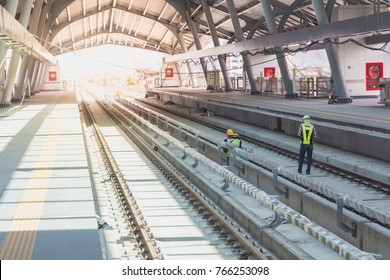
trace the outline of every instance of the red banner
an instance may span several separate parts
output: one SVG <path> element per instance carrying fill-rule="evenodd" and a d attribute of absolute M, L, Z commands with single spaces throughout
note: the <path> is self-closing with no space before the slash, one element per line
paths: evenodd
<path fill-rule="evenodd" d="M 165 68 L 165 77 L 168 78 L 173 78 L 174 76 L 173 68 Z"/>
<path fill-rule="evenodd" d="M 275 77 L 276 77 L 276 67 L 264 67 L 264 77 L 270 78 Z"/>
<path fill-rule="evenodd" d="M 374 90 L 379 90 L 379 84 L 380 80 L 383 76 L 383 63 L 381 62 L 376 62 L 374 63 L 366 63 L 366 89 L 367 91 Z"/>
<path fill-rule="evenodd" d="M 55 71 L 49 71 L 48 74 L 48 79 L 50 82 L 57 81 L 57 72 Z"/>

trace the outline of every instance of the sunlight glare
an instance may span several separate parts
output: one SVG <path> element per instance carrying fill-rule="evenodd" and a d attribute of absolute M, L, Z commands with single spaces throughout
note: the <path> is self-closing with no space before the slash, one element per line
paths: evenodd
<path fill-rule="evenodd" d="M 150 68 L 154 70 L 159 70 L 161 67 L 163 53 L 156 52 L 121 46 L 109 45 L 105 45 L 81 50 L 60 55 L 57 58 L 61 71 L 62 79 L 72 79 L 86 77 L 94 75 L 111 73 L 126 72 L 130 73 L 138 69 Z"/>

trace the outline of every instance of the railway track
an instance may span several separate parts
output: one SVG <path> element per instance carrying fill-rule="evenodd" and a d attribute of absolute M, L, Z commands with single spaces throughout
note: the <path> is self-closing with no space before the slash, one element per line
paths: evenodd
<path fill-rule="evenodd" d="M 360 244 L 364 241 L 367 245 L 361 247 L 369 251 L 369 247 L 378 245 L 368 244 L 373 241 L 362 240 L 361 231 L 362 220 L 366 219 L 370 223 L 385 227 L 380 231 L 384 238 L 377 242 L 388 243 L 389 213 L 375 206 L 375 199 L 366 202 L 350 196 L 346 191 L 342 192 L 314 179 L 301 176 L 283 167 L 289 164 L 258 160 L 258 158 L 251 158 L 250 154 L 242 152 L 243 156 L 249 158 L 249 165 L 254 164 L 268 170 L 269 184 L 273 187 L 264 190 L 281 196 L 281 200 L 289 205 L 294 206 L 294 202 L 289 204 L 291 195 L 291 188 L 279 183 L 285 179 L 291 183 L 332 203 L 333 213 L 331 217 L 334 221 L 322 223 L 324 217 L 320 215 L 316 221 L 345 239 L 354 244 Z M 167 113 L 161 114 L 145 106 L 133 103 L 129 106 L 129 101 L 120 100 L 133 110 L 137 110 L 137 114 L 168 131 L 180 139 L 190 138 L 192 133 L 193 140 L 187 140 L 188 144 L 192 142 L 194 147 L 199 147 L 214 160 L 223 164 L 218 147 L 220 140 L 225 136 L 220 132 L 212 132 L 215 128 L 220 131 L 226 128 L 226 123 L 222 122 L 222 125 L 218 126 L 215 121 L 210 124 L 193 124 L 187 125 L 186 121 Z M 377 188 L 373 187 L 376 183 L 368 178 L 362 179 L 356 177 L 349 173 L 317 163 L 316 168 L 320 169 L 321 176 L 331 177 L 342 181 L 360 192 L 370 192 L 377 196 L 383 195 L 385 199 L 388 190 L 382 185 Z M 284 162 L 286 156 L 291 165 L 296 165 L 296 155 L 269 145 L 269 143 L 259 145 L 257 140 L 250 139 L 244 143 L 257 153 L 259 149 L 268 151 L 266 157 L 281 157 Z M 239 167 L 234 171 L 246 179 L 243 173 L 243 164 L 239 161 Z M 295 209 L 303 214 L 302 205 L 298 205 Z M 213 146 L 214 153 L 203 145 Z M 196 121 L 208 118 L 202 117 L 195 117 Z M 259 181 L 259 177 L 254 179 L 255 183 Z M 297 202 L 302 203 L 302 198 Z M 175 112 L 180 111 L 176 107 Z M 360 218 L 353 216 L 357 214 Z M 173 132 L 175 129 L 180 132 Z M 275 153 L 272 156 L 268 153 Z M 326 202 L 319 202 L 325 205 Z"/>
<path fill-rule="evenodd" d="M 264 254 L 265 249 L 260 246 L 241 228 L 234 226 L 234 220 L 230 219 L 221 209 L 217 209 L 208 203 L 208 199 L 187 180 L 181 176 L 163 159 L 133 131 L 114 114 L 109 108 L 105 107 L 105 113 L 111 117 L 144 153 L 146 166 L 153 164 L 163 185 L 168 185 L 168 190 L 160 190 L 159 193 L 162 197 L 173 194 L 180 203 L 160 205 L 159 215 L 164 217 L 164 213 L 168 216 L 174 206 L 178 215 L 174 216 L 176 226 L 167 227 L 167 230 L 175 230 L 180 224 L 188 226 L 190 220 L 197 220 L 196 224 L 191 226 L 195 233 L 202 236 L 194 236 L 192 244 L 185 249 L 185 244 L 179 245 L 180 258 L 207 258 L 211 256 L 215 259 L 265 259 L 276 258 L 270 254 Z M 98 112 L 90 97 L 88 102 L 84 100 L 83 107 L 84 114 L 98 143 L 98 148 L 102 155 L 107 173 L 122 212 L 130 229 L 128 231 L 139 252 L 137 257 L 145 259 L 169 259 L 178 254 L 172 247 L 164 249 L 164 245 L 159 244 L 159 239 L 164 239 L 160 234 L 153 232 L 153 226 L 148 225 L 152 217 L 147 218 L 148 214 L 141 210 L 148 199 L 139 197 L 133 192 L 126 179 L 126 172 L 121 171 L 111 151 L 112 147 L 108 144 L 95 119 L 94 114 L 101 118 L 103 111 Z M 199 252 L 199 247 L 195 246 L 197 238 L 202 240 L 204 252 Z M 196 234 L 184 231 L 182 236 L 176 238 L 185 240 L 189 236 Z M 193 218 L 194 212 L 199 217 Z M 149 203 L 157 198 L 152 197 Z M 214 239 L 206 242 L 210 237 Z M 92 111 L 89 107 L 95 107 Z M 192 253 L 191 249 L 197 251 Z"/>
<path fill-rule="evenodd" d="M 319 169 L 344 179 L 350 180 L 363 185 L 374 190 L 381 192 L 385 195 L 390 194 L 390 183 L 379 180 L 369 174 L 362 174 L 358 172 L 352 172 L 323 161 L 313 159 L 313 165 Z M 164 114 L 169 113 L 174 113 L 170 117 L 174 119 L 174 114 L 188 120 L 200 124 L 199 131 L 201 126 L 210 128 L 217 131 L 220 131 L 221 138 L 223 138 L 225 134 L 227 124 L 216 121 L 208 121 L 208 119 L 204 117 L 199 117 L 200 114 L 193 114 L 183 113 L 183 110 L 170 110 L 168 106 L 163 106 L 156 102 L 149 102 L 150 99 L 142 99 L 138 98 L 132 102 L 141 102 L 145 108 L 148 108 L 153 111 L 154 110 L 156 115 L 160 113 Z M 240 133 L 240 138 L 246 142 L 247 147 L 257 149 L 261 148 L 285 157 L 298 162 L 298 154 L 290 149 L 278 146 L 269 141 L 266 142 L 245 133 Z M 126 103 L 126 98 L 119 98 L 118 101 L 122 103 Z M 237 125 L 232 121 L 231 127 Z M 218 145 L 218 140 L 213 144 Z M 160 117 L 156 118 L 164 119 Z"/>
<path fill-rule="evenodd" d="M 172 137 L 177 131 L 170 130 L 167 121 L 151 123 L 145 119 L 150 118 L 150 113 L 134 113 L 122 106 L 115 114 L 125 125 L 133 130 L 130 134 L 139 134 L 141 141 L 159 156 L 159 161 L 163 159 L 166 166 L 171 166 L 174 175 L 180 174 L 180 185 L 188 181 L 190 186 L 185 192 L 181 186 L 178 191 L 183 194 L 195 209 L 200 209 L 197 214 L 205 218 L 224 239 L 226 243 L 231 244 L 235 250 L 239 248 L 238 258 L 255 258 L 253 252 L 265 252 L 266 258 L 271 259 L 277 258 L 288 259 L 316 259 L 320 251 L 321 258 L 328 254 L 329 259 L 348 258 L 346 259 L 375 258 L 372 254 L 363 252 L 336 236 L 319 225 L 314 223 L 277 200 L 274 196 L 262 192 L 252 185 L 204 156 L 183 142 Z M 207 207 L 192 197 L 198 193 L 216 213 L 220 213 L 220 217 L 216 215 L 204 214 Z M 306 242 L 318 243 L 316 253 L 304 247 Z M 221 223 L 225 220 L 236 229 L 235 234 Z M 113 105 L 113 101 L 105 99 L 106 106 L 111 110 L 119 104 Z M 255 250 L 246 248 L 245 242 L 254 245 Z M 184 130 L 178 133 L 186 138 Z M 236 241 L 240 236 L 244 237 L 242 241 Z M 206 147 L 199 141 L 196 145 Z M 296 236 L 300 236 L 298 240 L 292 241 Z M 187 193 L 192 189 L 191 196 Z M 160 129 L 160 125 L 164 130 Z"/>
<path fill-rule="evenodd" d="M 365 176 L 361 174 L 352 173 L 335 166 L 322 162 L 314 161 L 313 165 L 321 172 L 328 177 L 332 176 L 344 181 L 355 185 L 354 189 L 367 189 L 375 192 L 379 195 L 387 196 L 390 192 L 390 185 L 379 181 L 371 177 Z M 198 137 L 203 139 L 211 143 L 217 148 L 220 143 L 219 139 L 223 139 L 226 128 L 226 123 L 215 123 L 206 122 L 207 118 L 203 118 L 195 117 L 190 114 L 180 114 L 180 116 L 200 124 L 195 131 L 191 131 L 188 133 L 198 134 Z M 248 149 L 257 151 L 261 150 L 259 153 L 268 157 L 282 157 L 284 162 L 297 162 L 297 154 L 290 150 L 286 150 L 268 142 L 267 143 L 241 133 L 241 137 L 244 141 L 244 144 Z M 388 217 L 389 213 L 384 213 L 381 216 L 380 209 L 376 215 L 374 210 L 365 208 L 365 206 L 352 202 L 348 205 L 351 210 L 376 222 L 387 228 L 390 228 L 390 220 Z M 326 186 L 319 188 L 314 187 L 300 176 L 296 176 L 295 172 L 288 172 L 289 174 L 283 174 L 283 177 L 294 183 L 298 184 L 307 189 L 313 189 L 321 195 L 331 201 L 336 201 L 339 195 L 325 190 Z M 278 163 L 269 161 L 260 163 L 255 160 L 251 162 L 256 164 L 272 172 L 278 167 Z M 138 110 L 148 110 L 148 118 L 154 118 L 154 122 L 163 122 L 164 118 L 157 110 L 154 116 L 151 112 L 152 109 L 146 107 L 142 109 L 138 106 Z M 221 132 L 219 137 L 208 137 L 201 131 L 205 131 L 201 126 L 210 128 Z M 177 123 L 172 125 L 184 127 L 186 121 L 182 119 L 177 122 L 184 122 L 183 125 Z M 119 102 L 129 104 L 125 99 L 118 99 Z M 251 161 L 251 156 L 242 151 L 243 156 L 248 157 Z M 176 117 L 170 116 L 171 120 Z M 133 109 L 137 106 L 131 105 Z M 168 119 L 164 120 L 168 122 Z"/>

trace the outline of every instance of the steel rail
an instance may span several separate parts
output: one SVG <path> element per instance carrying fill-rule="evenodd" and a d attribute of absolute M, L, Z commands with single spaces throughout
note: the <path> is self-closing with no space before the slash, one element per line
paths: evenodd
<path fill-rule="evenodd" d="M 220 146 L 234 149 L 236 154 L 241 155 L 257 165 L 270 171 L 278 170 L 278 174 L 299 185 L 323 195 L 332 201 L 336 201 L 340 198 L 344 198 L 344 206 L 348 207 L 361 214 L 369 218 L 378 222 L 386 227 L 390 227 L 390 213 L 381 210 L 367 205 L 363 202 L 348 194 L 338 191 L 332 190 L 332 188 L 326 184 L 317 180 L 303 176 L 287 170 L 286 168 L 271 161 L 260 157 L 255 154 L 228 144 L 203 133 L 186 125 L 172 119 L 157 112 L 150 112 L 145 106 L 138 104 L 132 104 L 133 108 L 137 108 L 146 112 L 151 116 L 153 115 L 157 118 L 168 121 L 166 122 L 180 128 L 208 142 L 215 144 L 217 146 L 220 142 Z M 358 175 L 351 173 L 354 177 Z M 348 175 L 347 171 L 342 170 Z M 330 166 L 331 168 L 335 169 L 335 167 Z M 200 119 L 195 121 L 200 122 Z M 128 103 L 130 101 L 124 100 Z"/>
<path fill-rule="evenodd" d="M 159 165 L 169 172 L 172 177 L 181 185 L 187 189 L 191 194 L 226 230 L 242 245 L 244 249 L 248 251 L 254 259 L 263 260 L 268 260 L 268 257 L 264 254 L 254 245 L 248 240 L 232 225 L 227 221 L 226 221 L 225 217 L 216 211 L 213 206 L 208 203 L 200 194 L 193 189 L 187 181 L 180 176 L 177 172 L 173 171 L 169 164 L 156 153 L 154 152 L 153 148 L 147 145 L 137 133 L 128 126 L 128 118 L 120 112 L 115 107 L 108 103 L 105 103 L 110 105 L 115 111 L 114 112 L 102 104 L 103 107 L 106 111 L 114 120 L 119 127 L 140 147 Z"/>
<path fill-rule="evenodd" d="M 291 208 L 284 204 L 273 196 L 269 195 L 255 186 L 214 162 L 196 151 L 196 150 L 176 139 L 166 132 L 157 127 L 133 112 L 129 111 L 123 104 L 117 104 L 125 110 L 135 119 L 144 126 L 153 131 L 159 136 L 164 138 L 188 155 L 202 163 L 215 173 L 220 175 L 253 197 L 257 200 L 271 209 L 315 238 L 339 253 L 341 256 L 351 259 L 377 259 L 374 255 L 360 250 L 319 225 L 311 221 Z M 264 162 L 263 164 L 270 164 L 270 167 L 278 167 L 274 163 L 266 161 L 262 159 L 254 158 Z M 238 153 L 244 156 L 250 156 L 248 152 L 246 152 L 241 149 L 237 149 Z"/>
<path fill-rule="evenodd" d="M 136 204 L 136 202 L 128 188 L 127 184 L 124 180 L 112 154 L 97 124 L 89 107 L 85 104 L 85 100 L 83 98 L 83 107 L 87 113 L 87 116 L 90 121 L 93 132 L 96 137 L 98 145 L 100 150 L 108 160 L 109 166 L 108 165 L 109 170 L 110 178 L 113 183 L 120 193 L 121 197 L 121 203 L 123 203 L 125 211 L 127 216 L 133 218 L 134 226 L 138 232 L 138 233 L 141 238 L 139 241 L 144 246 L 146 254 L 148 258 L 153 260 L 157 259 L 161 259 L 160 253 L 156 250 L 155 241 L 151 238 L 149 230 L 140 216 L 140 212 Z"/>

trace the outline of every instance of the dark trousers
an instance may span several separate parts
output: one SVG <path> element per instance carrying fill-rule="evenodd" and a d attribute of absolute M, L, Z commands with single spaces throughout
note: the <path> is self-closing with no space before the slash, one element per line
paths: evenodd
<path fill-rule="evenodd" d="M 302 167 L 304 160 L 306 152 L 307 152 L 307 167 L 306 171 L 309 172 L 312 164 L 312 157 L 313 149 L 313 145 L 309 145 L 301 144 L 300 148 L 299 161 L 298 172 L 302 172 Z"/>

